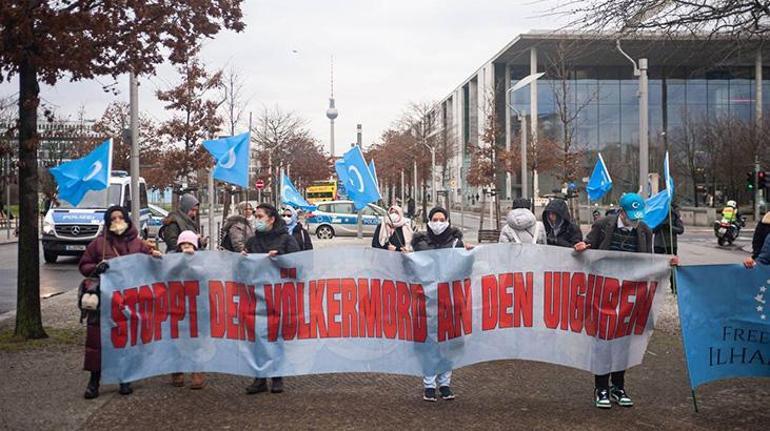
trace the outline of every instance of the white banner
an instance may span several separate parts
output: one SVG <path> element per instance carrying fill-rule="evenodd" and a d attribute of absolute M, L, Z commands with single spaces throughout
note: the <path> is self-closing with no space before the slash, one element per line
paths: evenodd
<path fill-rule="evenodd" d="M 432 374 L 480 362 L 503 359 L 533 360 L 569 366 L 600 374 L 625 369 L 641 363 L 670 274 L 667 256 L 589 250 L 579 255 L 570 249 L 536 245 L 498 244 L 480 246 L 473 250 L 449 249 L 404 254 L 368 248 L 329 248 L 270 258 L 265 255 L 242 256 L 226 252 L 199 252 L 194 255 L 173 254 L 156 260 L 141 254 L 110 260 L 110 269 L 101 277 L 102 375 L 105 382 L 129 381 L 172 372 L 204 371 L 266 377 L 339 372 L 380 372 L 416 375 Z"/>

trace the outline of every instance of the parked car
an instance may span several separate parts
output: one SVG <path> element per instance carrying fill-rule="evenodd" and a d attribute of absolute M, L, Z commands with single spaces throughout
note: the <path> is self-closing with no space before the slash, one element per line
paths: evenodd
<path fill-rule="evenodd" d="M 320 239 L 330 239 L 336 236 L 357 236 L 357 214 L 352 201 L 346 200 L 319 202 L 316 210 L 307 214 L 306 219 L 309 232 L 316 235 Z M 362 212 L 363 235 L 371 237 L 384 216 L 388 215 L 387 210 L 370 203 Z"/>
<path fill-rule="evenodd" d="M 147 226 L 147 233 L 149 238 L 157 238 L 160 227 L 161 229 L 163 219 L 168 215 L 168 211 L 162 208 L 152 204 L 149 204 L 150 216 Z"/>

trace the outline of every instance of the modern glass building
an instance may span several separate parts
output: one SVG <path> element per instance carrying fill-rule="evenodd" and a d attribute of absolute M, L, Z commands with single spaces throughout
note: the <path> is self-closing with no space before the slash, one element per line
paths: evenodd
<path fill-rule="evenodd" d="M 632 64 L 617 48 L 615 40 L 598 34 L 538 33 L 521 34 L 440 102 L 439 108 L 444 132 L 454 140 L 455 156 L 451 164 L 451 177 L 461 184 L 461 172 L 467 172 L 470 162 L 466 144 L 479 141 L 488 120 L 488 113 L 493 108 L 504 134 L 498 144 L 516 151 L 519 147 L 520 125 L 517 112 L 527 115 L 528 139 L 541 144 L 542 148 L 564 148 L 564 140 L 570 141 L 570 150 L 578 160 L 574 181 L 579 184 L 589 173 L 600 151 L 613 174 L 615 199 L 620 192 L 638 189 L 639 183 L 639 83 Z M 635 59 L 647 57 L 649 66 L 649 172 L 661 172 L 663 153 L 685 133 L 688 122 L 710 122 L 722 118 L 734 118 L 748 124 L 754 123 L 758 110 L 765 114 L 770 113 L 770 69 L 761 66 L 761 57 L 770 58 L 770 52 L 763 53 L 754 44 L 725 40 L 709 40 L 690 37 L 673 40 L 652 35 L 621 41 L 622 49 Z M 539 196 L 561 188 L 564 174 L 552 166 L 538 173 Z M 507 177 L 500 169 L 497 185 L 505 199 L 520 196 L 522 192 L 518 171 Z M 545 72 L 544 76 L 533 84 L 509 94 L 508 90 L 524 77 L 537 72 Z M 761 104 L 757 104 L 756 74 L 760 64 Z M 530 178 L 528 195 L 532 197 L 534 178 Z M 539 154 L 538 159 L 547 159 L 558 154 Z"/>

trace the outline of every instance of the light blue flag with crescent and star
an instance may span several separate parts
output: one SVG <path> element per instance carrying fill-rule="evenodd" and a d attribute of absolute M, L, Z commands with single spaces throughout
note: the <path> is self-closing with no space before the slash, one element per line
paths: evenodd
<path fill-rule="evenodd" d="M 379 193 L 379 183 L 376 169 L 374 159 L 372 159 L 369 163 L 369 167 L 371 174 L 373 177 Z"/>
<path fill-rule="evenodd" d="M 293 207 L 302 209 L 306 211 L 314 211 L 317 207 L 307 202 L 301 194 L 296 188 L 290 178 L 282 170 L 281 175 L 281 199 L 282 203 Z"/>
<path fill-rule="evenodd" d="M 203 141 L 204 148 L 215 158 L 216 162 L 213 174 L 214 179 L 236 185 L 244 188 L 248 187 L 249 174 L 248 170 L 250 153 L 249 155 L 250 133 L 247 132 L 239 135 L 212 140 Z"/>
<path fill-rule="evenodd" d="M 653 196 L 646 200 L 644 221 L 650 229 L 654 229 L 661 225 L 666 220 L 669 215 L 674 192 L 674 185 L 673 180 L 670 174 L 669 165 L 669 157 L 667 152 L 664 161 L 664 177 L 666 188 Z"/>
<path fill-rule="evenodd" d="M 356 210 L 361 210 L 370 203 L 375 202 L 381 199 L 380 193 L 377 186 L 377 182 L 367 164 L 361 151 L 360 147 L 356 146 L 344 154 L 342 160 L 337 162 L 335 166 L 341 181 L 344 181 L 346 191 L 348 195 L 353 202 Z"/>
<path fill-rule="evenodd" d="M 591 201 L 596 201 L 602 198 L 605 194 L 611 190 L 612 186 L 612 180 L 602 157 L 599 152 L 597 162 L 595 166 L 586 188 L 588 196 Z"/>
<path fill-rule="evenodd" d="M 108 139 L 84 157 L 64 163 L 49 170 L 58 185 L 58 198 L 76 206 L 80 203 L 86 193 L 91 190 L 102 190 L 108 187 L 111 173 L 112 159 L 112 139 Z"/>

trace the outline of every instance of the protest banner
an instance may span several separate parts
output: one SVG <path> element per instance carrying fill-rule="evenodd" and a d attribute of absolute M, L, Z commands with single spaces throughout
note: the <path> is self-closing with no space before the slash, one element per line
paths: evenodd
<path fill-rule="evenodd" d="M 770 267 L 760 265 L 749 271 L 741 265 L 684 266 L 677 270 L 677 278 L 679 313 L 691 388 L 695 389 L 702 384 L 717 380 L 738 377 L 759 376 L 770 377 L 770 311 L 765 303 L 770 295 Z"/>
<path fill-rule="evenodd" d="M 667 256 L 599 251 L 576 253 L 570 249 L 535 245 L 495 244 L 471 250 L 449 249 L 404 254 L 369 248 L 320 249 L 271 258 L 264 255 L 243 256 L 225 252 L 199 252 L 194 255 L 172 254 L 157 260 L 138 254 L 112 260 L 101 284 L 102 378 L 104 382 L 130 381 L 173 372 L 213 372 L 262 377 L 343 372 L 377 372 L 413 375 L 432 374 L 484 361 L 511 359 L 543 361 L 602 374 L 640 364 L 653 329 L 661 297 L 668 287 L 670 271 Z"/>

